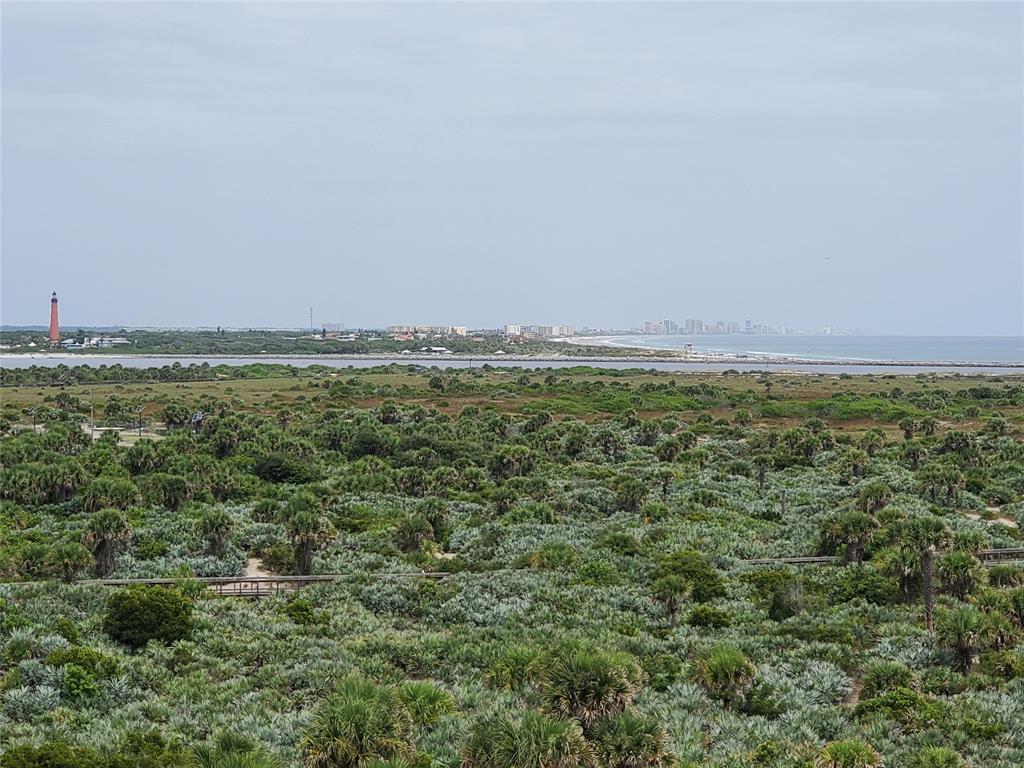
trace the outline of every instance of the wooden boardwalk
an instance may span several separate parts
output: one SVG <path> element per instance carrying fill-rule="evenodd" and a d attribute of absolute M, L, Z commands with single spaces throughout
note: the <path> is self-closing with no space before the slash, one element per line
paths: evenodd
<path fill-rule="evenodd" d="M 324 574 L 297 576 L 272 575 L 125 579 L 95 579 L 79 581 L 75 584 L 111 587 L 125 587 L 134 585 L 177 586 L 187 583 L 198 583 L 206 585 L 215 594 L 227 597 L 261 598 L 284 592 L 292 592 L 311 585 L 368 579 L 374 580 L 395 579 L 442 579 L 454 574 L 447 572 L 431 572 L 415 571 L 360 574 Z M 799 566 L 822 565 L 842 565 L 842 559 L 838 557 L 820 556 L 795 556 L 788 557 L 741 559 L 739 563 L 756 566 L 787 565 Z M 973 554 L 987 567 L 1002 564 L 1024 564 L 1024 547 L 979 550 Z M 29 582 L 10 582 L 10 584 L 24 584 Z"/>
<path fill-rule="evenodd" d="M 290 592 L 315 584 L 340 582 L 362 578 L 377 579 L 440 579 L 451 575 L 446 572 L 397 572 L 395 573 L 307 575 L 303 576 L 240 576 L 128 579 L 96 579 L 79 581 L 78 584 L 114 587 L 123 587 L 135 585 L 175 586 L 191 582 L 203 584 L 220 596 L 261 598 L 283 592 Z"/>
<path fill-rule="evenodd" d="M 797 566 L 818 565 L 842 565 L 842 558 L 831 556 L 796 556 L 794 557 L 764 558 L 743 559 L 739 562 L 750 565 L 793 565 Z M 1018 548 L 1002 548 L 978 550 L 974 554 L 982 564 L 989 567 L 1000 564 L 1013 564 L 1024 563 L 1024 547 Z"/>

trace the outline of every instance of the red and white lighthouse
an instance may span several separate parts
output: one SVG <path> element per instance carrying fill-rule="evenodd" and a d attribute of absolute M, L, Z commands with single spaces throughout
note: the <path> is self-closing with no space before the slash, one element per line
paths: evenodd
<path fill-rule="evenodd" d="M 61 339 L 60 334 L 58 315 L 58 301 L 57 294 L 53 292 L 51 299 L 49 338 L 51 346 L 55 346 L 59 344 Z"/>

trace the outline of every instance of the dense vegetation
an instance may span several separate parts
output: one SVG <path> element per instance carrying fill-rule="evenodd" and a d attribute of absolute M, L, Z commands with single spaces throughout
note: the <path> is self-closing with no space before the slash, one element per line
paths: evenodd
<path fill-rule="evenodd" d="M 0 445 L 0 767 L 9 768 L 192 766 L 655 768 L 674 766 L 1009 768 L 1024 763 L 1024 567 L 978 561 L 981 550 L 1022 546 L 1024 515 L 1024 384 L 1018 379 L 748 375 L 704 376 L 578 369 L 555 371 L 379 369 L 356 372 L 270 368 L 223 370 L 220 378 L 167 367 L 133 382 L 84 369 L 5 381 Z M 258 600 L 219 597 L 191 577 L 240 574 L 251 557 L 272 573 L 342 573 L 344 579 Z M 82 581 L 107 578 L 174 577 L 177 586 L 112 588 Z M 799 567 L 746 559 L 830 555 L 834 563 Z"/>
<path fill-rule="evenodd" d="M 396 340 L 381 331 L 364 331 L 351 334 L 325 334 L 320 328 L 315 331 L 241 330 L 121 330 L 113 334 L 127 339 L 131 344 L 103 349 L 93 348 L 80 350 L 89 354 L 146 354 L 251 355 L 261 354 L 294 355 L 342 355 L 393 354 L 405 351 L 419 351 L 425 347 L 442 346 L 458 354 L 489 355 L 498 351 L 526 355 L 561 355 L 582 357 L 595 355 L 642 356 L 649 353 L 643 350 L 570 344 L 541 339 L 514 342 L 499 334 L 464 336 L 426 337 L 407 340 Z M 27 345 L 33 341 L 37 348 L 47 349 L 48 341 L 44 331 L 34 332 L 7 329 L 0 332 L 0 343 L 22 352 L 30 351 Z M 111 335 L 110 331 L 90 331 L 86 329 L 65 330 L 62 336 L 81 342 L 86 336 Z M 662 350 L 661 356 L 672 355 Z"/>

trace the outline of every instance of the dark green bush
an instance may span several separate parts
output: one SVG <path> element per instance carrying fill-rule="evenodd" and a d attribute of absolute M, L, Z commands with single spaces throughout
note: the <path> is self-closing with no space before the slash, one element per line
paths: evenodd
<path fill-rule="evenodd" d="M 679 576 L 690 585 L 690 598 L 698 602 L 706 602 L 725 596 L 725 584 L 720 574 L 700 552 L 690 550 L 676 552 L 664 559 L 658 569 L 655 578 L 670 576 Z"/>
<path fill-rule="evenodd" d="M 912 670 L 904 664 L 893 661 L 883 660 L 871 663 L 865 668 L 862 678 L 862 684 L 861 699 L 869 699 L 898 688 L 910 689 L 914 687 L 914 676 Z"/>
<path fill-rule="evenodd" d="M 252 471 L 260 478 L 269 482 L 278 483 L 305 483 L 315 479 L 315 473 L 308 463 L 289 455 L 281 453 L 271 453 L 257 460 Z"/>
<path fill-rule="evenodd" d="M 687 619 L 687 623 L 692 626 L 706 628 L 722 628 L 730 626 L 731 622 L 730 614 L 724 610 L 713 606 L 700 604 L 693 607 L 690 612 Z"/>
<path fill-rule="evenodd" d="M 941 707 L 931 700 L 909 688 L 899 687 L 878 696 L 860 701 L 854 709 L 854 715 L 861 719 L 869 719 L 881 717 L 897 722 L 910 729 L 917 730 L 929 727 L 939 721 L 942 713 Z"/>
<path fill-rule="evenodd" d="M 306 626 L 310 626 L 323 623 L 327 620 L 327 616 L 315 610 L 313 605 L 308 599 L 300 597 L 293 597 L 283 607 L 282 612 L 294 623 Z"/>
<path fill-rule="evenodd" d="M 678 680 L 683 670 L 683 663 L 678 657 L 667 653 L 656 653 L 641 660 L 641 666 L 647 677 L 649 687 L 660 692 L 666 691 L 670 686 Z"/>
<path fill-rule="evenodd" d="M 109 655 L 91 647 L 74 645 L 54 650 L 46 656 L 45 663 L 54 666 L 76 665 L 80 668 L 86 670 L 99 677 L 110 677 L 118 672 L 119 665 L 116 659 Z"/>
<path fill-rule="evenodd" d="M 143 647 L 150 639 L 168 643 L 188 637 L 192 628 L 192 602 L 177 589 L 154 586 L 138 585 L 116 592 L 108 599 L 106 613 L 103 624 L 104 630 L 113 638 L 133 648 Z"/>

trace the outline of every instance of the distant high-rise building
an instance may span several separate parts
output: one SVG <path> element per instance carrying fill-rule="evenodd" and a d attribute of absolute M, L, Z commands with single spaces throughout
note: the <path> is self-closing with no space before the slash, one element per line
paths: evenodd
<path fill-rule="evenodd" d="M 522 324 L 506 324 L 504 327 L 504 331 L 505 335 L 512 336 L 517 336 L 522 335 Z"/>
<path fill-rule="evenodd" d="M 644 322 L 644 333 L 647 334 L 660 335 L 665 333 L 664 326 L 661 321 L 648 320 Z"/>
<path fill-rule="evenodd" d="M 60 344 L 60 334 L 58 312 L 58 300 L 57 295 L 54 291 L 51 298 L 50 313 L 49 340 L 52 347 Z"/>
<path fill-rule="evenodd" d="M 744 329 L 744 333 L 748 333 L 748 334 L 752 332 L 752 325 L 751 320 L 747 319 L 745 322 Z"/>

